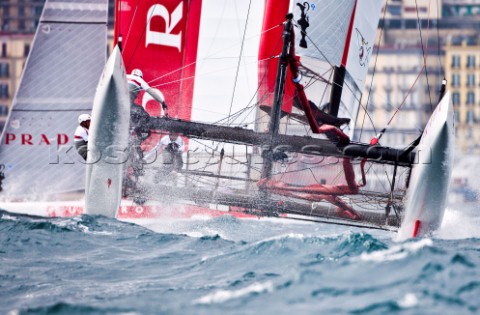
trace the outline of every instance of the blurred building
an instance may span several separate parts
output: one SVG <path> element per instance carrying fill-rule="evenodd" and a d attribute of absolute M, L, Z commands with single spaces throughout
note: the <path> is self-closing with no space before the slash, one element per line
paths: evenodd
<path fill-rule="evenodd" d="M 12 100 L 20 79 L 24 64 L 30 50 L 31 44 L 44 4 L 44 0 L 31 0 L 27 1 L 11 0 L 2 0 L 0 3 L 0 43 L 1 47 L 0 62 L 0 128 L 3 128 Z"/>
<path fill-rule="evenodd" d="M 416 139 L 421 133 L 438 100 L 438 91 L 444 75 L 443 70 L 443 57 L 444 53 L 441 47 L 441 37 L 438 31 L 442 18 L 441 6 L 436 6 L 436 1 L 397 0 L 387 2 L 382 11 L 376 42 L 370 61 L 370 68 L 367 76 L 362 101 L 363 109 L 359 112 L 356 136 L 358 140 L 367 142 L 381 130 L 388 125 L 388 129 L 381 140 L 381 145 L 404 147 Z M 429 3 L 434 6 L 429 8 Z"/>
<path fill-rule="evenodd" d="M 44 6 L 45 0 L 0 0 L 0 18 L 1 16 L 0 25 L 0 33 L 12 33 L 31 34 L 35 33 Z M 114 19 L 114 0 L 109 0 L 109 19 L 108 23 L 110 27 L 113 27 Z M 75 3 L 70 3 L 71 5 L 75 5 Z M 67 2 L 66 5 L 70 5 Z"/>
<path fill-rule="evenodd" d="M 6 120 L 16 90 L 19 84 L 24 65 L 30 51 L 36 29 L 44 6 L 45 0 L 0 0 L 0 43 L 1 47 L 0 62 L 0 130 L 2 130 Z M 109 0 L 109 27 L 112 28 L 113 24 L 114 0 Z"/>
<path fill-rule="evenodd" d="M 443 76 L 443 52 L 435 49 L 428 49 L 432 57 L 426 59 L 426 68 L 422 67 L 424 62 L 422 47 L 417 45 L 407 46 L 400 44 L 393 45 L 383 45 L 379 47 L 378 54 L 372 57 L 375 68 L 371 66 L 365 82 L 364 95 L 362 101 L 364 108 L 359 112 L 357 127 L 360 130 L 356 133 L 362 142 L 367 142 L 381 130 L 388 125 L 388 129 L 381 140 L 382 145 L 404 147 L 413 141 L 419 136 L 438 101 L 438 94 Z"/>
<path fill-rule="evenodd" d="M 480 118 L 479 97 L 479 80 L 480 46 L 477 45 L 480 29 L 480 0 L 446 0 L 440 1 L 390 0 L 382 12 L 377 41 L 370 61 L 370 70 L 366 82 L 362 103 L 367 110 L 359 113 L 357 138 L 361 133 L 363 141 L 367 141 L 377 132 L 387 125 L 397 109 L 401 106 L 401 110 L 395 116 L 381 141 L 386 146 L 406 145 L 420 135 L 433 109 L 437 105 L 441 81 L 445 76 L 457 113 L 457 146 L 463 151 L 471 151 L 476 149 L 480 140 L 480 127 L 476 124 Z M 426 68 L 422 70 L 425 55 Z"/>
<path fill-rule="evenodd" d="M 0 59 L 0 125 L 2 129 L 4 124 L 16 90 L 18 86 L 26 59 L 30 51 L 32 39 L 32 34 L 0 34 L 0 42 L 1 46 Z"/>
<path fill-rule="evenodd" d="M 450 41 L 445 47 L 445 65 L 446 75 L 448 82 L 448 87 L 452 94 L 452 101 L 456 115 L 457 147 L 462 153 L 480 153 L 480 128 L 479 124 L 480 114 L 480 45 L 477 40 L 471 39 L 472 40 L 464 39 L 460 42 Z"/>
<path fill-rule="evenodd" d="M 30 0 L 26 1 L 16 0 L 2 0 L 0 3 L 0 15 L 3 17 L 0 24 L 1 32 L 18 33 L 34 33 L 38 24 L 38 21 L 42 12 L 45 0 Z"/>

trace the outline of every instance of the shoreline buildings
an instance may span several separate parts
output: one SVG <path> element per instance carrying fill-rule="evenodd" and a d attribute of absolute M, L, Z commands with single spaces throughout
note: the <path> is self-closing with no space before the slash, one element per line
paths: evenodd
<path fill-rule="evenodd" d="M 377 40 L 371 58 L 369 74 L 366 81 L 362 103 L 366 110 L 360 111 L 358 130 L 363 126 L 363 131 L 355 134 L 366 142 L 391 121 L 381 143 L 385 145 L 401 144 L 406 146 L 420 135 L 431 113 L 438 102 L 439 90 L 444 77 L 447 81 L 447 88 L 451 93 L 456 115 L 457 147 L 460 153 L 478 153 L 480 148 L 480 127 L 478 123 L 480 116 L 480 0 L 454 0 L 432 1 L 398 0 L 389 2 L 384 8 Z"/>
<path fill-rule="evenodd" d="M 30 51 L 36 29 L 44 6 L 45 0 L 2 0 L 0 3 L 0 70 L 0 130 L 2 130 L 9 112 L 15 93 L 19 85 L 24 65 Z M 109 14 L 109 25 L 113 26 L 113 13 L 114 1 L 110 1 Z"/>

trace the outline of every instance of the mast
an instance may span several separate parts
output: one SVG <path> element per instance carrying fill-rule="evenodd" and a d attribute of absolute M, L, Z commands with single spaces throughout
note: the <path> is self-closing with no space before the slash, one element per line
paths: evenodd
<path fill-rule="evenodd" d="M 121 13 L 120 15 L 121 5 L 121 1 L 115 1 L 115 5 L 114 10 L 115 10 L 114 17 L 114 26 L 115 24 L 114 31 L 113 45 L 112 49 L 114 47 L 118 44 L 121 52 L 122 50 L 123 38 L 122 34 L 120 30 L 120 23 L 121 25 L 120 19 Z"/>
<path fill-rule="evenodd" d="M 330 97 L 330 103 L 329 114 L 333 116 L 337 117 L 340 105 L 344 82 L 345 78 L 346 69 L 343 64 L 339 67 L 334 65 L 334 73 L 333 80 L 332 89 Z"/>
<path fill-rule="evenodd" d="M 440 102 L 445 94 L 446 90 L 446 86 L 447 82 L 445 78 L 442 81 L 441 89 L 440 90 L 438 102 Z"/>
<path fill-rule="evenodd" d="M 276 83 L 274 93 L 274 97 L 268 129 L 269 134 L 273 137 L 278 134 L 280 122 L 282 105 L 285 88 L 286 75 L 287 73 L 288 60 L 287 56 L 290 49 L 293 13 L 289 13 L 286 17 L 286 21 L 284 25 L 283 36 L 283 44 L 282 51 L 280 56 L 277 70 Z M 273 166 L 273 152 L 271 144 L 270 147 L 261 155 L 264 159 L 264 164 L 262 172 L 262 178 L 270 178 Z"/>
<path fill-rule="evenodd" d="M 332 90 L 330 96 L 330 100 L 329 113 L 337 118 L 340 105 L 344 82 L 345 78 L 347 61 L 354 22 L 357 3 L 355 0 L 355 4 L 352 13 L 349 25 L 347 36 L 345 43 L 344 52 L 342 57 L 342 61 L 340 66 L 335 66 L 333 79 Z"/>

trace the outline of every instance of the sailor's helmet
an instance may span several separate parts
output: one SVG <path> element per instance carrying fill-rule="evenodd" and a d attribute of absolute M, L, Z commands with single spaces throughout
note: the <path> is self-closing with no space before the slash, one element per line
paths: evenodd
<path fill-rule="evenodd" d="M 143 78 L 143 74 L 141 70 L 139 69 L 133 69 L 131 73 L 132 75 L 137 76 L 141 78 Z"/>
<path fill-rule="evenodd" d="M 78 121 L 80 125 L 83 122 L 91 120 L 91 116 L 88 114 L 81 114 L 80 116 L 79 114 Z"/>

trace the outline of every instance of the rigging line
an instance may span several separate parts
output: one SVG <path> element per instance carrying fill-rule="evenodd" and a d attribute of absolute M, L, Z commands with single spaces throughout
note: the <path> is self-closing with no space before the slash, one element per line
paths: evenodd
<path fill-rule="evenodd" d="M 437 52 L 439 67 L 441 69 L 442 77 L 445 78 L 445 70 L 442 64 L 440 52 L 441 51 L 440 42 L 440 25 L 441 18 L 438 18 L 436 25 L 437 37 Z M 441 17 L 440 12 L 439 4 L 439 0 L 436 1 L 437 11 L 437 17 Z"/>
<path fill-rule="evenodd" d="M 125 39 L 125 43 L 123 43 L 123 47 L 127 47 L 127 43 L 129 38 L 130 38 L 130 32 L 132 28 L 135 18 L 139 4 L 140 0 L 138 0 L 136 5 L 135 8 L 132 18 L 131 17 L 129 28 L 127 32 L 127 35 Z M 120 2 L 120 6 L 123 1 L 118 1 Z"/>
<path fill-rule="evenodd" d="M 213 48 L 214 44 L 218 39 L 218 35 L 221 27 L 221 23 L 225 16 L 225 13 L 227 5 L 227 1 L 224 1 L 223 4 L 222 9 L 218 11 L 219 13 L 219 17 L 217 21 L 215 22 L 216 24 L 214 30 L 211 35 L 210 35 L 212 39 L 209 44 L 209 45 L 205 47 L 205 51 L 207 52 L 207 56 L 212 56 L 211 51 Z M 218 9 L 220 6 L 219 4 Z M 238 17 L 238 12 L 237 15 Z M 213 26 L 213 21 L 212 24 Z"/>
<path fill-rule="evenodd" d="M 384 191 L 388 191 L 388 189 L 385 185 L 385 183 L 380 176 L 381 170 L 375 170 L 373 166 L 374 166 L 373 162 L 370 167 L 367 171 L 367 173 L 372 169 L 373 174 L 377 179 L 378 180 L 377 182 L 382 186 Z M 383 169 L 385 170 L 385 166 Z"/>
<path fill-rule="evenodd" d="M 235 117 L 232 119 L 235 119 L 248 110 L 250 112 L 254 109 L 255 109 L 258 104 L 259 103 L 255 103 L 244 108 L 235 113 L 233 113 L 230 117 Z M 228 117 L 224 117 L 217 121 L 212 123 L 213 124 L 219 124 L 223 125 L 223 121 L 227 120 L 228 118 Z M 239 125 L 243 124 L 246 117 L 245 117 L 243 121 L 238 123 Z M 246 116 L 248 116 L 249 113 L 248 112 Z"/>
<path fill-rule="evenodd" d="M 305 37 L 309 40 L 316 49 L 322 56 L 328 64 L 332 67 L 334 66 L 328 59 L 325 55 L 321 50 L 310 37 L 309 35 L 305 33 Z M 299 28 L 299 25 L 294 22 L 296 21 L 292 21 L 292 22 L 294 26 L 295 27 Z M 300 28 L 301 30 L 301 27 Z"/>
<path fill-rule="evenodd" d="M 246 120 L 252 113 L 256 108 L 256 106 L 254 105 L 252 106 L 250 106 L 245 109 L 245 114 L 243 119 L 239 122 L 241 125 L 248 124 L 248 122 L 246 122 Z M 247 111 L 248 108 L 248 113 Z"/>
<path fill-rule="evenodd" d="M 299 68 L 308 70 L 302 74 L 305 76 L 313 78 L 318 76 L 317 80 L 323 81 L 323 79 L 325 83 L 332 84 L 332 73 L 334 68 L 332 67 L 327 68 L 322 74 L 321 72 L 321 74 L 314 71 L 306 66 L 300 61 L 300 65 Z M 329 74 L 329 79 L 324 78 L 326 74 Z M 311 74 L 310 76 L 307 74 Z"/>
<path fill-rule="evenodd" d="M 197 60 L 187 65 L 185 65 L 155 78 L 147 82 L 152 87 L 160 87 L 166 85 L 171 84 L 204 76 L 216 73 L 230 69 L 233 69 L 233 67 L 225 68 L 203 73 L 201 74 L 195 74 L 194 76 L 184 77 L 173 80 L 167 82 L 163 82 L 155 85 L 152 84 L 153 82 L 175 73 L 183 71 L 186 68 L 194 65 L 200 62 Z M 257 61 L 253 61 L 250 63 L 246 63 L 246 65 L 250 65 L 251 64 L 256 63 L 270 59 L 276 58 L 276 56 L 272 57 L 266 58 L 265 59 Z M 208 59 L 213 59 L 211 58 L 205 58 L 201 60 L 200 61 L 204 61 Z M 221 59 L 225 59 L 227 58 L 223 58 Z M 140 89 L 142 88 L 137 88 Z"/>
<path fill-rule="evenodd" d="M 374 130 L 376 134 L 376 131 L 374 123 L 372 117 L 368 113 L 365 106 L 361 103 L 361 98 L 358 97 L 352 87 L 346 82 L 345 81 L 343 87 L 350 92 L 353 97 L 358 103 L 364 110 L 364 116 L 366 115 L 369 119 L 374 129 Z M 324 82 L 333 86 L 334 85 L 341 86 L 337 83 L 327 81 L 329 82 Z M 305 90 L 307 90 L 309 86 L 312 86 L 314 82 L 310 81 L 310 82 L 312 82 L 305 86 Z M 324 96 L 326 92 L 326 88 L 324 91 Z M 331 72 L 331 75 L 333 75 L 333 72 Z M 315 78 L 311 78 L 312 81 Z M 321 99 L 324 99 L 323 95 Z M 362 124 L 362 130 L 363 128 L 363 122 Z M 372 82 L 373 84 L 373 80 L 372 78 Z M 368 102 L 367 105 L 368 107 Z"/>
<path fill-rule="evenodd" d="M 230 117 L 232 120 L 236 120 L 236 119 L 241 117 L 242 115 L 245 116 L 240 122 L 236 122 L 237 125 L 243 125 L 248 115 L 249 114 L 250 114 L 255 107 L 255 105 L 251 105 L 253 106 L 249 106 L 241 110 L 236 113 L 231 115 Z M 233 121 L 232 124 L 233 126 Z M 225 120 L 224 118 L 223 120 Z"/>
<path fill-rule="evenodd" d="M 246 116 L 254 109 L 255 109 L 257 104 L 253 104 L 251 105 L 246 107 L 232 114 L 228 117 L 221 118 L 221 119 L 217 121 L 212 123 L 212 124 L 217 125 L 224 125 L 224 121 L 229 119 L 229 117 L 233 119 L 234 120 L 241 116 L 242 114 L 246 113 Z M 242 122 L 237 122 L 237 125 L 241 125 L 244 123 L 245 117 Z M 248 113 L 245 112 L 249 111 L 248 112 Z"/>
<path fill-rule="evenodd" d="M 248 102 L 248 104 L 250 104 L 258 93 L 259 89 L 260 91 L 260 86 L 262 86 L 263 82 L 267 76 L 267 72 L 269 71 L 265 71 L 259 84 L 258 84 L 257 88 L 253 94 L 251 99 Z M 249 106 L 244 109 L 245 110 L 250 109 L 250 112 L 258 106 L 266 97 L 265 95 L 265 98 L 261 98 L 260 101 L 256 102 L 256 103 Z M 262 60 L 259 61 L 265 61 L 270 60 L 274 58 L 276 58 L 279 56 L 272 56 L 274 57 L 269 57 Z M 245 117 L 240 123 L 243 123 L 248 116 L 247 114 Z M 227 118 L 223 118 L 216 123 L 219 123 Z M 257 120 L 252 121 L 255 123 Z M 238 111 L 241 112 L 242 110 Z M 231 115 L 234 116 L 235 114 Z"/>
<path fill-rule="evenodd" d="M 117 35 L 121 35 L 120 31 L 122 24 L 121 18 L 122 6 L 122 1 L 119 1 L 115 3 L 118 3 L 118 10 L 119 11 L 115 12 L 115 16 L 118 16 L 118 24 Z M 114 38 L 114 42 L 119 40 L 118 39 L 118 38 Z M 120 48 L 123 49 L 124 46 Z M 114 8 L 117 9 L 117 7 Z M 115 35 L 115 30 L 114 33 Z M 118 45 L 118 42 L 117 43 Z"/>
<path fill-rule="evenodd" d="M 188 64 L 173 70 L 169 72 L 157 77 L 153 79 L 148 82 L 150 85 L 155 81 L 162 79 L 164 77 L 168 76 L 177 72 L 181 72 L 182 71 L 186 68 L 194 65 L 199 62 L 197 60 Z M 193 78 L 191 77 L 187 78 L 184 78 L 169 82 L 159 84 L 155 86 L 155 87 L 166 84 L 188 79 Z M 204 58 L 202 61 L 206 59 L 208 58 Z"/>
<path fill-rule="evenodd" d="M 212 57 L 224 51 L 228 51 L 232 49 L 236 46 L 238 46 L 238 44 L 233 44 L 232 46 L 226 47 L 208 55 L 200 60 L 197 60 L 187 65 L 180 67 L 177 69 L 175 69 L 168 73 L 162 75 L 156 78 L 155 78 L 148 82 L 149 83 L 153 82 L 171 74 L 182 70 L 187 67 L 191 66 L 202 61 L 208 60 L 211 59 L 219 59 Z M 244 42 L 248 41 L 252 39 L 260 36 L 265 33 L 269 32 L 283 25 L 284 24 L 279 24 L 261 32 L 259 35 L 254 35 L 250 37 L 245 38 Z M 270 57 L 265 59 L 264 60 L 270 59 L 275 57 Z M 222 57 L 223 60 L 226 57 Z"/>
<path fill-rule="evenodd" d="M 257 96 L 260 89 L 260 86 L 262 86 L 263 82 L 267 76 L 267 72 L 265 71 L 263 74 L 262 78 L 259 83 L 256 89 L 248 103 L 249 104 L 252 102 L 255 97 L 256 96 Z M 253 109 L 257 108 L 255 107 L 261 102 L 257 102 L 257 103 L 247 106 L 244 110 L 246 111 L 249 107 L 250 109 L 250 111 L 240 123 L 243 123 Z M 272 56 L 259 61 L 257 62 L 259 63 L 264 62 L 271 59 L 276 58 L 276 56 Z M 217 122 L 218 124 L 227 118 L 224 118 Z M 228 119 L 227 122 L 228 124 Z"/>
<path fill-rule="evenodd" d="M 286 119 L 285 128 L 285 134 L 288 134 L 289 129 L 288 128 L 290 125 L 290 115 L 287 115 Z"/>
<path fill-rule="evenodd" d="M 372 93 L 374 77 L 375 77 L 376 67 L 378 59 L 380 46 L 381 44 L 381 39 L 382 39 L 385 26 L 385 21 L 388 4 L 388 0 L 387 1 L 384 8 L 383 19 L 383 26 L 381 29 L 377 44 L 377 49 L 374 66 L 373 69 L 372 77 L 368 93 L 368 95 L 365 109 L 359 136 L 359 139 L 361 139 L 364 127 L 365 120 L 365 116 L 370 116 L 367 111 L 370 99 L 370 97 Z M 374 130 L 374 134 L 377 134 L 377 132 L 374 124 L 371 118 L 370 119 L 372 122 L 372 126 Z"/>
<path fill-rule="evenodd" d="M 135 55 L 136 51 L 137 50 L 141 40 L 143 37 L 146 31 L 148 26 L 150 23 L 153 16 L 153 9 L 152 12 L 150 16 L 149 16 L 144 28 L 143 29 L 142 33 L 138 38 L 137 42 L 133 51 L 130 58 L 126 64 L 127 69 L 129 67 L 132 60 Z M 132 18 L 132 22 L 133 24 L 133 20 Z"/>
<path fill-rule="evenodd" d="M 199 140 L 195 139 L 190 139 L 205 147 L 212 150 L 212 151 L 217 152 L 218 152 L 218 147 L 217 149 L 206 144 L 200 142 Z M 240 164 L 247 165 L 247 162 L 243 162 L 233 157 L 226 155 L 224 156 L 228 158 L 229 158 L 236 162 Z M 252 169 L 256 171 L 261 172 L 261 170 L 257 168 L 251 166 Z"/>
<path fill-rule="evenodd" d="M 267 76 L 267 71 L 264 71 L 263 75 L 258 85 L 256 90 L 252 97 L 248 103 L 250 104 L 255 96 L 258 95 L 260 88 L 263 84 L 264 81 Z M 263 97 L 262 97 L 260 101 L 259 101 L 253 106 L 251 111 L 265 99 L 266 99 L 266 96 L 265 96 Z M 258 61 L 258 63 L 273 59 L 274 58 L 279 58 L 276 56 L 272 56 L 270 57 L 265 59 L 261 61 Z M 240 122 L 243 123 L 244 121 L 248 116 L 245 116 L 244 120 L 242 121 Z"/>
<path fill-rule="evenodd" d="M 204 59 L 194 61 L 188 64 L 181 67 L 175 69 L 167 73 L 161 75 L 147 82 L 148 83 L 153 87 L 159 87 L 163 85 L 166 85 L 198 77 L 202 76 L 199 74 L 194 75 L 196 76 L 184 77 L 174 80 L 168 82 L 164 82 L 154 85 L 153 86 L 153 82 L 154 82 L 172 74 L 179 72 L 181 72 L 186 68 L 190 67 L 203 61 L 217 59 L 232 59 L 232 57 L 210 58 L 205 57 Z M 227 69 L 233 69 L 233 67 L 229 67 L 231 68 L 225 68 L 218 70 L 202 73 L 202 75 L 206 75 L 219 72 L 221 71 L 225 71 Z M 246 65 L 249 65 L 255 62 L 250 62 L 252 63 L 246 63 Z M 255 63 L 257 62 L 256 60 Z"/>
<path fill-rule="evenodd" d="M 293 121 L 299 123 L 304 129 L 305 135 L 307 136 L 311 136 L 311 129 L 307 127 L 308 125 L 303 121 L 297 118 L 293 117 L 288 117 Z"/>
<path fill-rule="evenodd" d="M 192 171 L 199 171 L 197 170 L 205 171 L 205 170 L 209 165 L 212 158 L 212 156 L 210 156 L 207 160 L 205 164 L 205 166 L 195 169 L 189 169 Z M 202 180 L 206 180 L 208 179 L 203 179 L 198 176 L 192 175 L 193 179 L 191 179 L 192 184 L 198 183 Z"/>
<path fill-rule="evenodd" d="M 405 103 L 410 94 L 417 82 L 422 73 L 425 68 L 425 63 L 422 67 L 415 80 L 411 87 L 409 89 L 402 102 L 397 108 L 387 123 L 386 127 L 387 126 L 389 126 L 393 119 Z"/>
<path fill-rule="evenodd" d="M 260 82 L 257 87 L 257 88 L 253 94 L 251 99 L 247 103 L 250 104 L 258 93 L 260 89 L 260 87 L 267 76 L 268 71 L 265 71 Z M 250 108 L 250 110 L 254 109 L 257 105 L 261 103 L 261 101 L 265 99 L 263 97 L 260 101 L 245 108 L 237 112 L 238 113 L 245 111 Z M 276 58 L 278 58 L 278 56 L 273 56 L 260 60 L 258 60 L 258 63 L 270 60 Z M 228 122 L 228 117 L 230 116 L 228 116 L 221 119 L 214 123 L 214 124 L 218 124 L 222 122 L 227 119 L 227 124 Z M 258 119 L 257 119 L 252 122 L 254 123 L 258 121 Z M 235 113 L 231 115 L 233 116 L 237 113 Z M 247 118 L 245 116 L 244 120 Z M 277 42 L 277 46 L 278 48 L 278 44 Z"/>
<path fill-rule="evenodd" d="M 312 74 L 312 78 L 316 78 L 319 81 L 325 83 L 329 85 L 333 85 L 333 82 L 331 82 L 326 79 L 320 74 L 312 70 L 303 64 L 301 64 L 301 66 L 302 68 L 307 70 L 307 73 Z M 326 70 L 325 73 L 330 72 L 330 70 Z M 305 73 L 304 75 L 306 76 Z"/>
<path fill-rule="evenodd" d="M 168 76 L 177 72 L 182 72 L 184 69 L 199 63 L 199 62 L 208 60 L 212 60 L 216 59 L 219 60 L 228 59 L 232 59 L 232 57 L 220 57 L 216 58 L 206 57 L 202 59 L 194 61 L 188 64 L 173 70 L 167 73 L 165 73 L 147 82 L 151 85 L 156 81 Z M 165 82 L 155 85 L 155 87 L 177 82 L 179 81 L 186 80 L 196 77 L 200 76 L 200 74 L 197 74 L 197 75 L 179 79 L 175 80 L 176 81 Z M 204 75 L 219 72 L 217 71 L 222 71 L 229 68 L 226 68 L 222 69 L 204 73 L 201 75 Z M 249 64 L 251 63 L 247 63 L 247 65 Z"/>
<path fill-rule="evenodd" d="M 263 114 L 260 114 L 259 117 L 258 117 L 251 123 L 255 124 L 259 122 L 263 122 L 261 121 L 269 117 L 268 113 L 263 111 Z"/>
<path fill-rule="evenodd" d="M 285 170 L 281 173 L 283 174 L 290 174 L 299 172 L 310 171 L 322 171 L 323 168 L 337 166 L 335 167 L 341 168 L 340 164 L 340 160 L 336 162 L 329 162 L 325 163 L 321 162 L 315 163 L 318 164 L 322 164 L 320 165 L 310 166 L 306 165 L 302 168 L 292 170 Z M 300 163 L 307 164 L 299 160 L 300 158 L 295 159 L 293 157 L 291 161 L 287 161 L 287 169 L 291 165 L 298 164 L 296 163 Z M 311 154 L 305 153 L 300 153 L 299 154 L 305 155 L 309 155 Z M 318 158 L 326 158 L 323 156 L 318 156 Z"/>
<path fill-rule="evenodd" d="M 417 13 L 417 20 L 422 49 L 423 61 L 425 72 L 426 77 L 428 94 L 430 103 L 430 111 L 433 112 L 433 106 L 431 97 L 430 86 L 428 79 L 428 71 L 426 65 L 426 60 L 428 52 L 428 33 L 429 35 L 428 29 L 429 31 L 430 15 L 429 15 L 428 14 L 427 27 L 426 49 L 424 48 L 422 32 L 422 27 L 419 15 L 417 0 L 415 0 L 415 2 Z M 430 14 L 430 6 L 431 0 L 429 2 L 429 7 L 428 9 Z"/>

